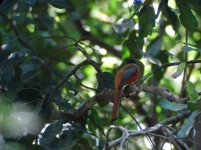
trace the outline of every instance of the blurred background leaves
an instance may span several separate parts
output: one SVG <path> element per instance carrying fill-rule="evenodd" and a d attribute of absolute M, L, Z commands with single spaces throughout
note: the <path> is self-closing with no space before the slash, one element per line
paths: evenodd
<path fill-rule="evenodd" d="M 1 147 L 6 150 L 13 146 L 16 150 L 27 149 L 101 149 L 104 144 L 107 130 L 110 124 L 112 105 L 106 100 L 99 101 L 99 105 L 95 105 L 76 121 L 74 117 L 76 110 L 84 105 L 82 104 L 104 90 L 106 84 L 108 89 L 113 89 L 114 75 L 123 61 L 129 57 L 134 58 L 140 65 L 142 75 L 147 73 L 163 64 L 179 61 L 185 63 L 185 55 L 188 54 L 188 60 L 200 59 L 201 37 L 200 25 L 201 21 L 201 9 L 199 0 L 186 0 L 182 1 L 162 0 L 148 1 L 130 0 L 126 1 L 120 0 L 101 1 L 89 0 L 49 0 L 45 1 L 39 0 L 3 0 L 0 5 L 0 76 L 0 139 Z M 173 115 L 179 110 L 188 109 L 192 111 L 200 110 L 200 97 L 199 93 L 201 88 L 200 75 L 200 64 L 192 64 L 187 66 L 187 75 L 186 90 L 190 101 L 186 104 L 174 103 L 152 94 L 143 92 L 130 100 L 122 101 L 122 105 L 137 118 L 142 126 L 150 126 Z M 146 83 L 165 88 L 175 94 L 180 94 L 182 83 L 182 73 L 185 68 L 169 67 L 153 73 L 152 77 L 148 79 Z M 138 129 L 129 114 L 120 108 L 119 118 L 116 123 L 134 129 Z M 93 60 L 96 64 L 92 66 L 89 62 L 77 69 L 70 77 L 65 80 L 66 75 L 87 58 Z M 187 131 L 192 125 L 188 119 L 186 125 L 182 126 L 177 136 L 186 135 Z M 147 144 L 131 143 L 128 149 L 149 149 Z M 176 69 L 178 73 L 176 80 L 170 77 Z M 116 131 L 110 136 L 114 138 L 120 136 L 120 132 Z M 60 112 L 59 119 L 54 120 L 52 114 L 58 117 L 56 112 Z M 57 86 L 62 80 L 66 81 L 61 86 Z M 193 122 L 196 120 L 197 112 L 195 117 L 189 119 Z M 102 78 L 97 68 L 101 70 Z M 147 143 L 144 139 L 140 143 Z M 67 128 L 64 123 L 69 123 Z"/>

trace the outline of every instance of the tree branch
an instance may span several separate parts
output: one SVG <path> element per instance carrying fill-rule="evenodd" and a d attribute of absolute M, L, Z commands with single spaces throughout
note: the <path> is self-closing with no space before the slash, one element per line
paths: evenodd
<path fill-rule="evenodd" d="M 156 68 L 147 74 L 142 78 L 142 82 L 143 82 L 150 77 L 153 73 L 158 71 L 162 69 L 164 69 L 168 67 L 179 65 L 179 64 L 183 62 L 175 62 L 173 63 L 167 63 L 160 66 Z M 201 60 L 194 60 L 190 61 L 188 61 L 185 63 L 190 64 L 201 63 Z"/>
<path fill-rule="evenodd" d="M 110 89 L 106 89 L 99 93 L 97 94 L 91 98 L 87 100 L 75 111 L 74 116 L 75 120 L 78 120 L 84 116 L 90 108 L 92 108 L 98 101 L 105 100 L 109 102 L 112 102 L 113 97 L 114 93 L 114 90 Z M 156 87 L 143 84 L 141 85 L 139 85 L 139 90 L 146 92 L 152 93 L 153 94 L 158 95 L 170 101 L 178 102 L 182 102 L 187 100 L 189 98 L 180 98 L 180 97 L 169 92 L 168 91 L 161 88 Z M 131 85 L 130 89 L 132 90 L 131 94 L 136 93 L 135 89 L 132 88 L 133 85 Z M 123 94 L 122 92 L 122 97 L 125 96 L 125 97 L 129 97 L 130 95 L 125 95 L 125 91 Z M 62 114 L 61 116 L 67 116 L 70 114 L 65 113 L 61 113 Z"/>
<path fill-rule="evenodd" d="M 153 94 L 156 95 L 160 96 L 170 101 L 175 102 L 182 102 L 187 100 L 189 98 L 185 97 L 187 98 L 181 98 L 178 96 L 171 93 L 166 89 L 155 87 L 150 85 L 142 84 L 143 85 L 139 85 L 140 92 L 141 91 L 148 92 Z M 137 93 L 136 92 L 134 89 L 133 93 Z M 133 91 L 133 88 L 132 89 Z"/>
<path fill-rule="evenodd" d="M 107 150 L 107 149 L 112 147 L 116 145 L 121 143 L 123 139 L 128 140 L 135 137 L 142 135 L 148 134 L 151 133 L 155 133 L 157 131 L 163 130 L 165 133 L 165 129 L 164 131 L 163 127 L 170 124 L 175 124 L 173 123 L 178 122 L 182 120 L 190 115 L 190 113 L 189 111 L 185 111 L 181 113 L 180 113 L 175 116 L 169 118 L 157 124 L 152 127 L 147 128 L 139 131 L 128 130 L 128 129 L 121 126 L 116 126 L 112 125 L 108 130 L 107 135 L 106 144 L 103 149 L 103 150 Z M 125 135 L 122 134 L 122 137 L 119 138 L 109 143 L 107 142 L 109 138 L 109 133 L 110 133 L 112 129 L 119 129 L 123 132 L 127 132 L 127 134 Z"/>

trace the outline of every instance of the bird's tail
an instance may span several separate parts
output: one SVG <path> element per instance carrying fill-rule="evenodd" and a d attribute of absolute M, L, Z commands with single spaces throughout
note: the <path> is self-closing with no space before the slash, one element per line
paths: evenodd
<path fill-rule="evenodd" d="M 118 116 L 119 104 L 120 104 L 121 90 L 115 90 L 114 98 L 113 103 L 113 105 L 112 118 L 111 122 L 115 121 L 116 120 Z"/>

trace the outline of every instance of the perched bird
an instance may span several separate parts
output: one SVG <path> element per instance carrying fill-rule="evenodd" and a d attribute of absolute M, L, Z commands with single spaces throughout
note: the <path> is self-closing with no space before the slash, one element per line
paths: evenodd
<path fill-rule="evenodd" d="M 114 99 L 112 115 L 112 122 L 116 120 L 118 116 L 118 112 L 119 108 L 120 100 L 122 89 L 124 85 L 129 84 L 138 80 L 139 76 L 139 68 L 135 61 L 130 59 L 128 59 L 127 62 L 127 64 L 119 70 L 116 74 L 115 81 L 115 86 L 114 84 L 115 90 Z"/>

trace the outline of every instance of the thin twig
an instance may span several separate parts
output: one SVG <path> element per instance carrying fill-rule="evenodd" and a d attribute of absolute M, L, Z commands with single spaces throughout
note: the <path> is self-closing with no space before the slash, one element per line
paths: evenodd
<path fill-rule="evenodd" d="M 186 95 L 186 85 L 185 85 L 187 70 L 187 66 L 186 62 L 188 61 L 188 54 L 189 53 L 185 52 L 185 64 L 184 71 L 183 75 L 182 84 L 181 90 L 180 97 L 185 97 Z M 188 44 L 188 32 L 186 29 L 186 38 L 185 36 L 186 39 L 185 46 L 189 45 Z"/>
<path fill-rule="evenodd" d="M 175 62 L 173 63 L 167 63 L 160 66 L 151 71 L 144 76 L 141 80 L 141 82 L 143 82 L 150 77 L 153 73 L 166 68 L 169 67 L 175 66 L 180 64 L 181 63 L 183 62 Z M 188 64 L 190 64 L 201 63 L 201 60 L 194 60 L 190 61 L 185 62 Z"/>
<path fill-rule="evenodd" d="M 65 77 L 66 78 L 64 78 L 58 83 L 54 89 L 54 90 L 58 90 L 70 77 L 71 76 L 76 72 L 79 68 L 88 63 L 88 61 L 86 60 L 82 62 L 74 67 Z M 46 104 L 49 99 L 50 95 L 50 93 L 46 94 L 48 95 L 45 95 L 43 102 L 42 109 L 41 110 L 43 110 L 43 108 L 44 108 Z"/>
<path fill-rule="evenodd" d="M 157 131 L 162 130 L 164 126 L 171 124 L 175 124 L 173 123 L 178 122 L 182 120 L 191 114 L 190 113 L 189 111 L 185 111 L 183 112 L 178 114 L 172 117 L 168 118 L 165 120 L 157 124 L 152 127 L 147 128 L 139 131 L 129 131 L 129 135 L 126 136 L 129 137 L 125 140 L 129 140 L 130 139 L 138 136 L 147 134 L 156 132 Z M 107 148 L 110 148 L 116 145 L 121 143 L 122 139 L 126 137 L 121 137 L 109 143 L 107 143 Z M 111 128 L 107 131 L 117 128 L 120 129 L 127 130 L 126 128 L 119 126 L 112 126 L 112 129 Z M 108 132 L 106 133 L 109 134 Z M 109 135 L 108 136 L 109 138 Z"/>
<path fill-rule="evenodd" d="M 80 80 L 76 73 L 74 75 L 77 80 L 78 82 L 79 80 L 80 85 L 87 89 L 94 90 L 92 91 L 97 91 L 97 90 L 91 87 L 89 87 L 83 84 Z"/>
<path fill-rule="evenodd" d="M 124 109 L 122 110 L 126 111 L 135 122 L 141 131 L 142 129 L 142 128 L 139 123 L 131 113 L 121 104 L 119 105 Z M 155 147 L 153 142 L 151 138 L 148 134 L 145 134 L 148 141 L 149 141 L 152 148 L 153 149 Z"/>
<path fill-rule="evenodd" d="M 92 65 L 97 72 L 97 74 L 100 79 L 101 80 L 104 87 L 107 88 L 109 87 L 107 82 L 106 81 L 104 76 L 100 68 L 100 67 L 99 63 L 97 63 L 90 58 L 90 57 L 85 50 L 86 49 L 83 49 L 78 43 L 76 44 L 75 44 L 79 51 L 80 50 L 86 58 L 89 64 Z"/>

